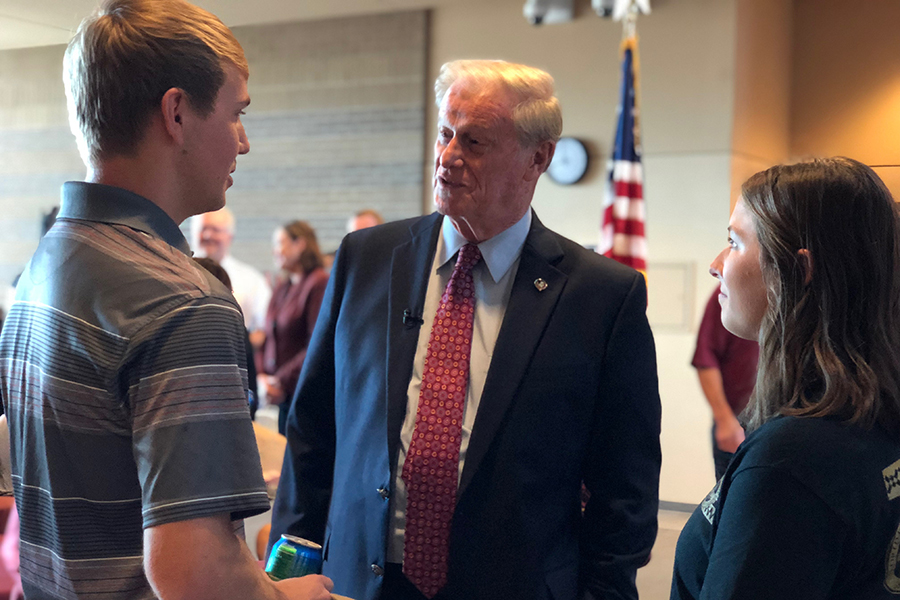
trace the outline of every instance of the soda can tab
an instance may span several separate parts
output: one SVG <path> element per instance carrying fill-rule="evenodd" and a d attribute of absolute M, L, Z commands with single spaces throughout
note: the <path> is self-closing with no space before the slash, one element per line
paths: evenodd
<path fill-rule="evenodd" d="M 321 573 L 323 560 L 322 555 L 322 547 L 318 544 L 299 537 L 283 534 L 272 550 L 265 571 L 273 581 L 280 581 L 286 579 Z"/>

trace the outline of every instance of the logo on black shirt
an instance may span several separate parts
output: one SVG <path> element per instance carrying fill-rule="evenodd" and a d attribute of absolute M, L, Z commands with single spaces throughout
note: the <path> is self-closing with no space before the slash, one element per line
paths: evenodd
<path fill-rule="evenodd" d="M 700 506 L 701 511 L 710 524 L 713 524 L 716 511 L 716 506 L 718 502 L 720 494 L 720 491 L 724 477 L 718 481 L 716 485 L 702 502 Z"/>
<path fill-rule="evenodd" d="M 883 477 L 887 492 L 888 498 L 890 500 L 900 497 L 900 459 L 888 467 L 883 470 Z"/>

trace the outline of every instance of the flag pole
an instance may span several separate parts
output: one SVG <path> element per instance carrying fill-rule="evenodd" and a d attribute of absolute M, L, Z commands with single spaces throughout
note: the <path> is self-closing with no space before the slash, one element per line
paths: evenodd
<path fill-rule="evenodd" d="M 632 0 L 629 12 L 623 20 L 623 37 L 620 47 L 620 58 L 624 58 L 626 50 L 631 50 L 632 81 L 634 96 L 633 118 L 634 124 L 634 144 L 638 153 L 642 154 L 640 118 L 641 97 L 640 76 L 640 64 L 638 46 L 638 37 L 636 27 L 637 20 L 640 10 L 637 4 Z"/>

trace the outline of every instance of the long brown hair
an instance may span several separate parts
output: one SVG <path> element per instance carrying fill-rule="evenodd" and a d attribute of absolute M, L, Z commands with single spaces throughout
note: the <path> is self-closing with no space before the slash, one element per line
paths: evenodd
<path fill-rule="evenodd" d="M 881 180 L 869 167 L 848 158 L 832 158 L 774 167 L 753 176 L 742 187 L 743 201 L 754 217 L 760 248 L 761 267 L 768 292 L 768 308 L 761 327 L 759 371 L 753 397 L 746 413 L 752 430 L 777 414 L 813 417 L 831 416 L 869 428 L 877 424 L 893 434 L 900 434 L 900 231 L 897 206 Z M 811 257 L 811 273 L 799 250 L 806 249 Z"/>
<path fill-rule="evenodd" d="M 299 259 L 300 264 L 303 270 L 304 274 L 311 272 L 315 268 L 324 266 L 323 260 L 317 240 L 315 230 L 305 221 L 296 220 L 282 226 L 282 228 L 289 237 L 295 241 L 302 239 L 306 242 L 306 246 Z"/>

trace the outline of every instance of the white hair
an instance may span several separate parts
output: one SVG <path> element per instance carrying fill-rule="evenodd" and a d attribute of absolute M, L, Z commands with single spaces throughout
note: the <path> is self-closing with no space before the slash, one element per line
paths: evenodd
<path fill-rule="evenodd" d="M 435 84 L 436 104 L 440 107 L 447 92 L 456 81 L 465 81 L 469 86 L 486 88 L 497 84 L 514 94 L 518 102 L 514 108 L 512 118 L 521 144 L 528 147 L 537 145 L 545 141 L 557 142 L 562 132 L 562 115 L 558 99 L 554 96 L 554 80 L 547 72 L 533 67 L 496 60 L 459 60 L 443 64 Z"/>
<path fill-rule="evenodd" d="M 224 207 L 218 210 L 196 215 L 191 218 L 191 231 L 193 236 L 197 237 L 202 227 L 204 215 L 221 215 L 223 218 L 225 227 L 228 232 L 233 235 L 235 233 L 236 225 L 236 221 L 231 209 Z"/>

